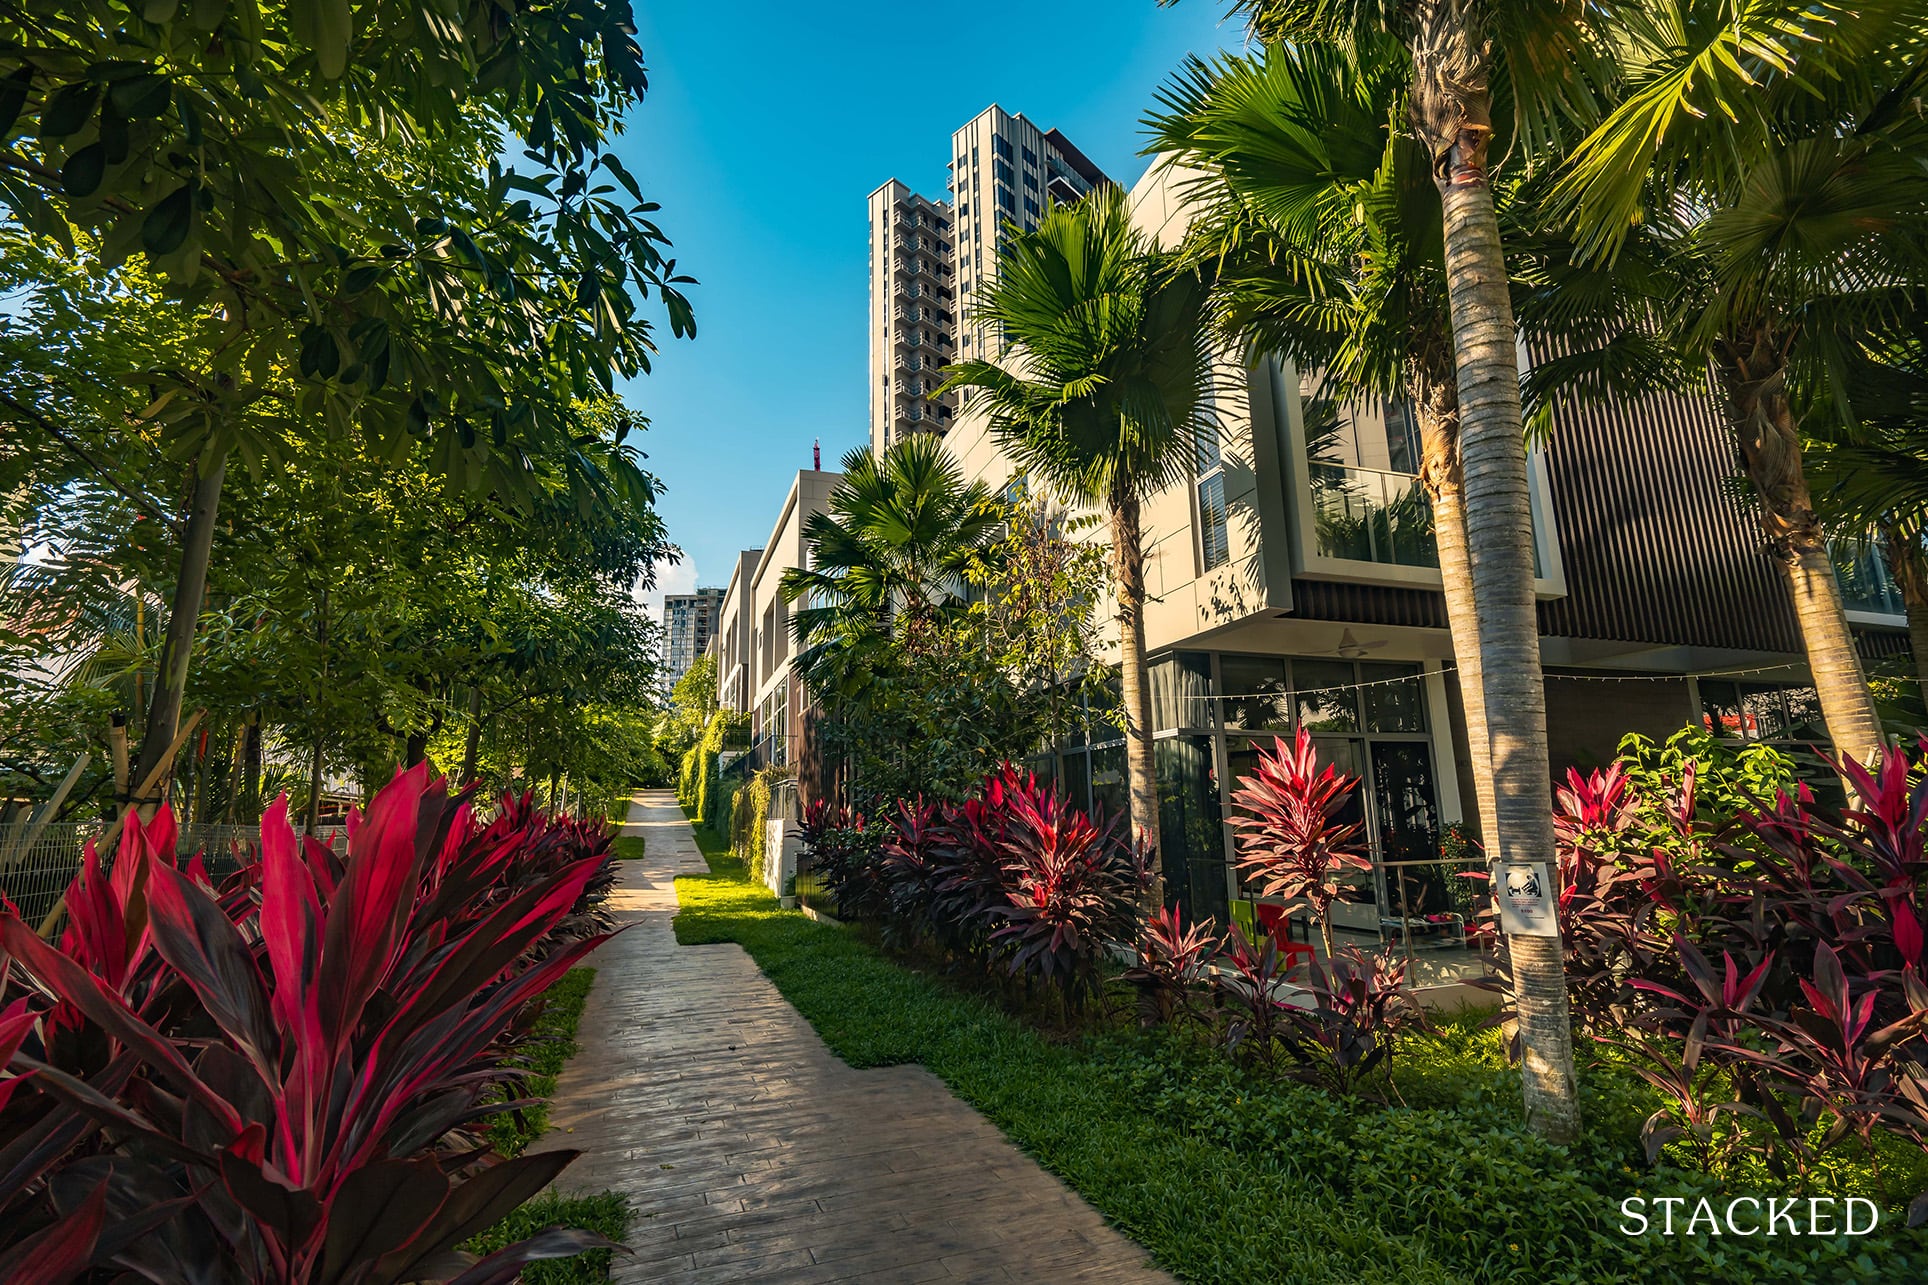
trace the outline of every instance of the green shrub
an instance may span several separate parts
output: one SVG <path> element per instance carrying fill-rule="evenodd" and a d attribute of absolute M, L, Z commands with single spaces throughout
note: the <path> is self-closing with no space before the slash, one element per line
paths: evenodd
<path fill-rule="evenodd" d="M 730 850 L 745 866 L 753 883 L 761 884 L 766 882 L 767 823 L 774 784 L 794 777 L 794 769 L 786 767 L 769 767 L 756 772 L 736 790 L 733 797 L 730 824 Z"/>

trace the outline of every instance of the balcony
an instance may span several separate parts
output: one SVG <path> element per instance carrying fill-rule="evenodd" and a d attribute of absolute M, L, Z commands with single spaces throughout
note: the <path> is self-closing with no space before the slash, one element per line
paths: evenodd
<path fill-rule="evenodd" d="M 1317 551 L 1321 557 L 1399 566 L 1438 568 L 1438 557 L 1430 505 L 1416 475 L 1313 460 L 1308 463 Z"/>

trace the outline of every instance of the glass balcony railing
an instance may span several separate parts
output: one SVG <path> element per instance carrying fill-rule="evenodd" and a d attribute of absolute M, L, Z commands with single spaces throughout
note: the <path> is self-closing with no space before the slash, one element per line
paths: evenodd
<path fill-rule="evenodd" d="M 1846 610 L 1874 614 L 1906 616 L 1905 603 L 1879 546 L 1871 543 L 1859 549 L 1852 544 L 1838 542 L 1831 545 L 1830 551 Z"/>
<path fill-rule="evenodd" d="M 1435 568 L 1439 565 L 1430 505 L 1416 475 L 1313 460 L 1308 467 L 1318 552 L 1323 557 L 1402 566 Z"/>

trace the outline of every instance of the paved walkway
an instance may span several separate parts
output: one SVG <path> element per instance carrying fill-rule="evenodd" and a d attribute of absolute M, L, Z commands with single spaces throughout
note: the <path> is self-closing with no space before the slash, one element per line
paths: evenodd
<path fill-rule="evenodd" d="M 645 835 L 647 856 L 625 864 L 611 903 L 630 928 L 590 958 L 598 973 L 581 1025 L 581 1050 L 561 1076 L 544 1145 L 585 1151 L 558 1182 L 565 1190 L 621 1190 L 632 1199 L 631 1256 L 616 1257 L 615 1281 L 1169 1281 L 1146 1264 L 1146 1254 L 921 1067 L 854 1070 L 836 1057 L 736 944 L 679 947 L 673 939 L 674 875 L 706 869 L 672 793 L 647 791 L 634 801 L 625 833 Z"/>

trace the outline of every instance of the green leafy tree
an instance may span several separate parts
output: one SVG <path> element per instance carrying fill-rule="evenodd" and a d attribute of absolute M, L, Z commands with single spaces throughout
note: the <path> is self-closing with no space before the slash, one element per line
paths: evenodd
<path fill-rule="evenodd" d="M 1035 230 L 1014 238 L 1001 253 L 998 276 L 979 301 L 977 316 L 1007 337 L 998 360 L 969 360 L 951 367 L 947 388 L 969 388 L 997 440 L 1027 474 L 1069 499 L 1098 509 L 1108 516 L 1121 654 L 1121 678 L 1132 822 L 1140 841 L 1155 855 L 1159 847 L 1159 826 L 1144 638 L 1145 576 L 1141 509 L 1145 499 L 1187 475 L 1200 431 L 1215 431 L 1208 398 L 1212 366 L 1203 329 L 1207 284 L 1196 273 L 1168 271 L 1172 261 L 1134 227 L 1123 190 L 1107 186 L 1074 205 L 1052 207 Z"/>
<path fill-rule="evenodd" d="M 1918 4 L 1839 6 L 1672 0 L 1615 13 L 1621 80 L 1615 109 L 1575 149 L 1552 199 L 1573 222 L 1583 249 L 1612 260 L 1635 227 L 1666 249 L 1671 276 L 1668 302 L 1655 321 L 1689 373 L 1711 368 L 1724 399 L 1770 546 L 1784 568 L 1829 734 L 1839 752 L 1870 762 L 1884 745 L 1881 723 L 1848 625 L 1823 518 L 1807 478 L 1803 440 L 1825 435 L 1828 423 L 1856 420 L 1854 373 L 1867 349 L 1920 327 L 1918 297 L 1928 278 L 1928 191 L 1919 169 L 1928 134 L 1920 107 L 1928 18 Z"/>
<path fill-rule="evenodd" d="M 0 17 L 13 42 L 0 52 L 0 204 L 33 232 L 77 247 L 94 240 L 109 269 L 140 253 L 197 323 L 192 361 L 155 354 L 96 371 L 140 399 L 112 425 L 154 426 L 169 458 L 188 465 L 180 564 L 169 592 L 169 626 L 139 758 L 143 769 L 156 763 L 178 720 L 229 456 L 237 449 L 257 468 L 305 433 L 360 434 L 383 456 L 400 459 L 422 441 L 432 466 L 469 488 L 525 496 L 525 460 L 566 454 L 575 399 L 647 368 L 651 337 L 637 305 L 654 290 L 679 334 L 691 321 L 649 204 L 604 145 L 646 83 L 627 8 L 579 1 L 507 11 L 480 4 L 435 13 L 432 32 L 418 10 L 386 0 L 325 0 L 271 13 L 222 5 L 81 8 L 38 0 L 8 0 Z M 529 169 L 502 163 L 503 140 L 520 139 Z"/>

